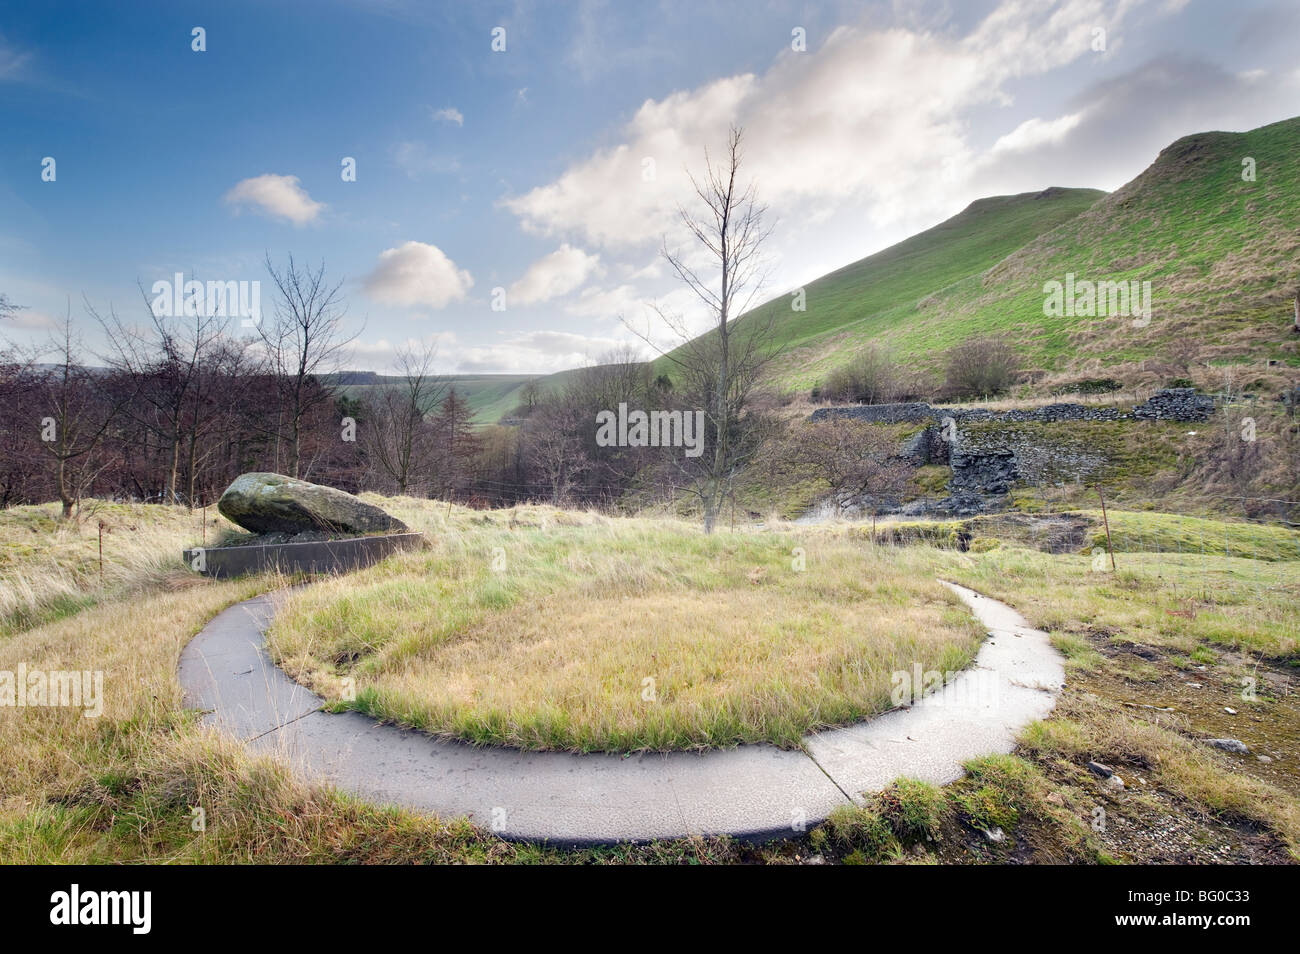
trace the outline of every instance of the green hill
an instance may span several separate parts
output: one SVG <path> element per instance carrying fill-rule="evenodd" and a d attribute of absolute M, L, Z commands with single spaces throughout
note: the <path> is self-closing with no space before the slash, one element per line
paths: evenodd
<path fill-rule="evenodd" d="M 1162 151 L 1149 169 L 1075 218 L 1040 236 L 981 275 L 940 292 L 925 308 L 916 308 L 881 335 L 882 341 L 920 362 L 967 336 L 986 332 L 1008 334 L 1021 350 L 1028 368 L 1063 374 L 1102 370 L 1122 378 L 1189 374 L 1205 362 L 1245 365 L 1252 374 L 1266 376 L 1270 358 L 1283 368 L 1300 364 L 1291 306 L 1300 280 L 1300 123 L 1299 117 L 1244 133 L 1204 133 L 1180 139 Z M 1044 284 L 1072 274 L 1079 280 L 1151 282 L 1152 319 L 1143 327 L 1126 315 L 1056 316 L 1044 314 Z M 1244 157 L 1255 159 L 1257 181 L 1242 181 Z"/>
<path fill-rule="evenodd" d="M 1106 193 L 1092 189 L 1049 188 L 1043 191 L 976 200 L 957 215 L 898 244 L 839 269 L 805 286 L 806 311 L 792 311 L 790 296 L 782 296 L 764 304 L 737 320 L 737 329 L 773 319 L 773 344 L 785 352 L 779 364 L 785 384 L 802 387 L 814 383 L 825 370 L 844 358 L 844 349 L 855 347 L 909 319 L 930 295 L 965 279 L 978 276 L 1033 239 L 1080 215 Z M 671 362 L 663 358 L 665 370 L 671 371 Z"/>
<path fill-rule="evenodd" d="M 939 377 L 945 351 L 968 337 L 987 334 L 1007 335 L 1019 349 L 1028 378 L 1044 390 L 1074 377 L 1103 374 L 1131 385 L 1160 385 L 1175 377 L 1193 377 L 1209 388 L 1223 385 L 1222 365 L 1238 366 L 1233 387 L 1269 388 L 1286 382 L 1300 363 L 1300 336 L 1291 331 L 1292 305 L 1300 274 L 1300 117 L 1241 133 L 1210 132 L 1184 137 L 1164 149 L 1146 171 L 1112 194 L 1081 188 L 1060 188 L 977 200 L 956 216 L 891 247 L 825 275 L 805 286 L 806 311 L 793 312 L 788 294 L 775 298 L 736 320 L 737 330 L 773 321 L 773 347 L 780 351 L 767 376 L 777 389 L 807 391 L 860 350 L 878 343 L 901 361 Z M 1044 314 L 1045 282 L 1064 281 L 1069 273 L 1082 280 L 1151 282 L 1152 321 L 1138 328 L 1127 315 L 1068 316 Z M 480 423 L 493 423 L 517 406 L 525 376 L 483 375 L 463 378 Z M 1242 160 L 1255 159 L 1256 181 L 1242 180 Z M 544 388 L 558 386 L 573 371 L 541 378 Z M 655 371 L 672 373 L 671 360 L 659 358 Z"/>
<path fill-rule="evenodd" d="M 901 361 L 938 375 L 946 349 L 972 335 L 1006 334 L 1020 351 L 1029 377 L 1045 385 L 1074 376 L 1103 372 L 1131 384 L 1161 384 L 1172 377 L 1199 376 L 1208 387 L 1222 384 L 1223 374 L 1204 365 L 1242 365 L 1233 386 L 1279 384 L 1300 364 L 1299 337 L 1290 330 L 1300 271 L 1300 117 L 1241 133 L 1204 133 L 1182 138 L 1163 150 L 1147 170 L 1112 195 L 1085 189 L 1060 189 L 980 200 L 946 222 L 808 284 L 806 313 L 792 312 L 788 295 L 771 301 L 737 320 L 736 328 L 773 316 L 773 342 L 782 352 L 769 371 L 769 381 L 781 389 L 806 390 L 870 343 L 884 346 Z M 1151 282 L 1152 318 L 1147 326 L 1135 326 L 1129 315 L 1055 316 L 1044 314 L 1044 283 L 1065 280 L 1069 273 L 1082 280 Z M 1243 158 L 1255 159 L 1256 181 L 1242 180 Z"/>

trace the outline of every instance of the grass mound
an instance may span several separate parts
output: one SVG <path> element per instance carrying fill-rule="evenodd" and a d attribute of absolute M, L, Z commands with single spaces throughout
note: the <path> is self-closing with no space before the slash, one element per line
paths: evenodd
<path fill-rule="evenodd" d="M 450 519 L 423 507 L 433 541 L 430 549 L 397 556 L 360 574 L 318 584 L 299 594 L 281 612 L 271 633 L 272 651 L 287 670 L 339 705 L 351 705 L 377 717 L 470 741 L 538 749 L 626 751 L 695 748 L 761 741 L 792 747 L 810 730 L 856 721 L 890 708 L 890 673 L 920 664 L 927 670 L 958 670 L 970 662 L 982 632 L 958 601 L 916 564 L 924 554 L 884 553 L 851 539 L 745 534 L 702 535 L 695 526 L 660 521 L 588 519 L 533 507 L 479 517 L 460 513 Z"/>

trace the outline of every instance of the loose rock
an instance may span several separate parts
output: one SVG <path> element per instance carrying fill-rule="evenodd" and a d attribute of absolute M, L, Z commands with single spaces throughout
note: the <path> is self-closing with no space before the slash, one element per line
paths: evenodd
<path fill-rule="evenodd" d="M 1240 740 L 1228 738 L 1212 738 L 1204 740 L 1205 744 L 1221 750 L 1241 754 L 1245 754 L 1249 752 L 1248 747 Z"/>

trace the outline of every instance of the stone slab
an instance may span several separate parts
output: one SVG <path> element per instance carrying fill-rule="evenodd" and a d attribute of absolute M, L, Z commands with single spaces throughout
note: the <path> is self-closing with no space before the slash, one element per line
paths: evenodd
<path fill-rule="evenodd" d="M 414 549 L 421 544 L 424 535 L 419 532 L 402 533 L 297 543 L 265 544 L 247 544 L 241 546 L 187 549 L 181 553 L 186 566 L 195 567 L 195 556 L 201 551 L 203 556 L 201 573 L 208 576 L 224 578 L 276 568 L 282 572 L 333 573 L 350 571 L 370 565 L 400 550 Z"/>

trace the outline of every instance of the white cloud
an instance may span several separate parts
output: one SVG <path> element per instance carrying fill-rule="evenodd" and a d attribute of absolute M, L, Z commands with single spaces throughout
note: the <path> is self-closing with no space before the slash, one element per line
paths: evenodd
<path fill-rule="evenodd" d="M 1074 98 L 1071 111 L 1055 119 L 1030 119 L 1000 139 L 988 154 L 980 157 L 971 171 L 971 185 L 982 195 L 1020 191 L 1049 185 L 1117 188 L 1155 158 L 1161 149 L 1184 135 L 1218 129 L 1242 131 L 1294 115 L 1295 86 L 1281 77 L 1234 73 L 1197 57 L 1164 54 L 1083 89 Z"/>
<path fill-rule="evenodd" d="M 432 112 L 432 116 L 435 121 L 444 121 L 460 126 L 464 126 L 464 116 L 456 107 L 446 107 Z"/>
<path fill-rule="evenodd" d="M 607 354 L 628 346 L 635 348 L 637 342 L 613 337 L 589 336 L 560 331 L 540 330 L 521 334 L 503 334 L 492 346 L 462 345 L 453 331 L 439 332 L 422 338 L 358 340 L 351 345 L 347 362 L 349 368 L 389 373 L 394 372 L 397 352 L 400 347 L 416 349 L 427 344 L 436 345 L 435 365 L 440 373 L 489 373 L 493 372 L 543 374 L 594 363 Z"/>
<path fill-rule="evenodd" d="M 437 246 L 416 241 L 408 241 L 401 246 L 388 249 L 381 253 L 376 267 L 364 281 L 365 292 L 380 303 L 403 306 L 421 306 L 439 309 L 452 302 L 464 299 L 473 284 L 473 278 L 467 270 L 461 269 Z"/>
<path fill-rule="evenodd" d="M 298 176 L 287 176 L 268 173 L 240 181 L 225 194 L 224 201 L 238 207 L 251 206 L 273 217 L 285 219 L 296 225 L 303 225 L 316 221 L 326 205 L 313 200 L 301 186 Z"/>
<path fill-rule="evenodd" d="M 1083 113 L 1077 112 L 1061 116 L 1053 120 L 1045 120 L 1035 117 L 1022 123 L 1011 132 L 1000 137 L 992 148 L 992 153 L 1024 151 L 1059 142 L 1082 121 Z"/>
<path fill-rule="evenodd" d="M 26 330 L 48 330 L 57 328 L 59 324 L 58 320 L 45 312 L 28 308 L 22 308 L 12 313 L 0 326 L 0 328 L 8 327 Z"/>
<path fill-rule="evenodd" d="M 359 339 L 349 344 L 346 365 L 350 370 L 367 370 L 392 373 L 397 372 L 397 351 L 402 348 L 417 352 L 430 345 L 435 351 L 434 366 L 439 373 L 445 373 L 455 367 L 456 332 L 448 330 L 434 333 L 421 337 L 410 337 L 403 340 L 391 340 L 385 337 L 374 340 Z"/>
<path fill-rule="evenodd" d="M 635 349 L 638 343 L 630 335 L 624 338 L 589 336 L 562 331 L 540 330 L 507 337 L 491 347 L 470 347 L 456 352 L 456 369 L 464 373 L 497 371 L 523 373 L 547 373 L 590 364 L 611 353 L 630 346 Z"/>
<path fill-rule="evenodd" d="M 580 317 L 627 322 L 640 330 L 651 315 L 650 306 L 657 300 L 646 295 L 630 284 L 623 284 L 608 288 L 592 286 L 585 289 L 577 296 L 564 305 L 565 313 Z"/>
<path fill-rule="evenodd" d="M 543 302 L 568 293 L 582 286 L 589 277 L 600 270 L 599 256 L 589 254 L 566 243 L 557 250 L 544 256 L 533 263 L 519 280 L 510 286 L 508 300 L 511 304 L 527 305 Z"/>
<path fill-rule="evenodd" d="M 730 76 L 641 105 L 615 144 L 577 161 L 551 182 L 502 201 L 529 231 L 543 235 L 578 236 L 599 249 L 642 248 L 664 236 L 676 241 L 675 207 L 694 204 L 685 169 L 700 170 L 706 147 L 716 155 L 730 123 L 745 127 L 746 173 L 755 180 L 762 198 L 783 223 L 820 221 L 854 206 L 876 228 L 898 224 L 918 227 L 952 213 L 965 193 L 976 152 L 968 141 L 968 111 L 980 105 L 1011 102 L 1003 87 L 1011 80 L 1059 68 L 1091 52 L 1092 29 L 1098 25 L 1113 30 L 1131 4 L 1128 0 L 1070 0 L 1052 5 L 1033 0 L 1006 0 L 965 37 L 921 29 L 842 26 L 832 31 L 819 51 L 805 53 L 782 52 L 765 72 Z M 647 158 L 653 161 L 653 177 L 645 176 Z"/>

